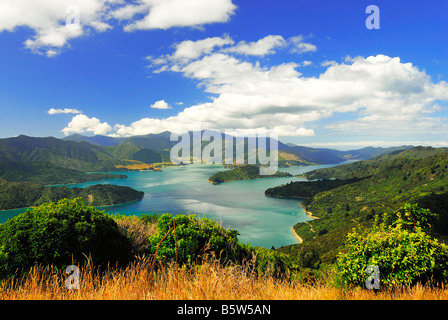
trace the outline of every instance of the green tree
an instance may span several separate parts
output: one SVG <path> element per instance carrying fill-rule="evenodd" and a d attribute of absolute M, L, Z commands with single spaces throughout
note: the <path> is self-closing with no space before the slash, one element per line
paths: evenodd
<path fill-rule="evenodd" d="M 448 246 L 439 242 L 424 231 L 425 222 L 427 217 L 433 217 L 433 214 L 414 206 L 405 205 L 401 210 L 397 211 L 397 219 L 390 225 L 387 215 L 383 215 L 381 223 L 378 215 L 372 228 L 368 229 L 359 228 L 348 234 L 344 252 L 339 254 L 336 265 L 339 276 L 343 283 L 350 285 L 364 285 L 367 275 L 365 271 L 368 266 L 375 265 L 379 267 L 381 283 L 388 286 L 393 286 L 403 284 L 414 284 L 418 282 L 426 283 L 431 280 L 438 284 L 448 282 Z M 401 211 L 405 212 L 406 216 L 410 216 L 410 212 L 414 212 L 414 218 L 422 218 L 422 220 L 406 220 L 401 215 Z M 412 228 L 408 227 L 412 222 Z"/>
<path fill-rule="evenodd" d="M 11 219 L 0 225 L 0 269 L 2 277 L 10 276 L 17 270 L 25 271 L 35 264 L 50 265 L 59 268 L 72 264 L 78 264 L 90 256 L 95 265 L 100 265 L 120 263 L 128 261 L 128 254 L 130 246 L 130 240 L 121 233 L 117 224 L 110 216 L 92 207 L 86 206 L 82 199 L 78 198 L 73 200 L 63 199 L 56 203 L 52 202 L 46 203 L 36 208 L 27 211 Z"/>

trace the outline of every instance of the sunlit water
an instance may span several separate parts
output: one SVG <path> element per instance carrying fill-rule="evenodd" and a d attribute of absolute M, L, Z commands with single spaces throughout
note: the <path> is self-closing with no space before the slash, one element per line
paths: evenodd
<path fill-rule="evenodd" d="M 266 189 L 293 181 L 305 180 L 297 177 L 279 178 L 268 178 L 228 182 L 216 186 L 207 181 L 210 176 L 217 172 L 224 170 L 220 165 L 190 165 L 188 166 L 168 167 L 159 172 L 150 171 L 132 172 L 125 172 L 129 179 L 113 179 L 72 185 L 68 187 L 84 187 L 95 184 L 112 184 L 132 187 L 137 190 L 146 192 L 142 201 L 120 205 L 100 208 L 106 212 L 140 216 L 144 213 L 150 213 L 195 214 L 219 221 L 224 227 L 237 229 L 240 233 L 239 241 L 268 248 L 298 243 L 291 231 L 292 225 L 310 219 L 299 204 L 300 200 L 270 198 L 263 195 Z M 319 166 L 300 166 L 280 169 L 294 175 L 320 168 L 329 167 L 329 164 Z M 0 211 L 0 223 L 24 211 L 24 209 Z"/>

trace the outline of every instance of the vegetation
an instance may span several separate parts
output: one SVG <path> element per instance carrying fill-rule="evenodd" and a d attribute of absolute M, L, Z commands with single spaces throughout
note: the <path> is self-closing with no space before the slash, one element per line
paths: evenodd
<path fill-rule="evenodd" d="M 255 165 L 239 165 L 233 169 L 219 172 L 213 175 L 208 179 L 210 183 L 217 184 L 230 181 L 243 180 L 266 178 L 273 177 L 271 178 L 280 177 L 292 177 L 292 175 L 288 173 L 279 171 L 272 175 L 260 175 L 260 167 Z"/>
<path fill-rule="evenodd" d="M 326 191 L 348 184 L 359 181 L 361 179 L 355 178 L 352 179 L 342 180 L 337 179 L 333 180 L 326 179 L 317 181 L 310 182 L 300 181 L 290 182 L 284 185 L 279 186 L 272 188 L 267 189 L 265 192 L 265 196 L 284 198 L 308 198 L 313 196 L 321 192 Z"/>
<path fill-rule="evenodd" d="M 54 165 L 48 162 L 2 162 L 0 165 L 0 177 L 8 181 L 23 182 L 33 182 L 48 185 L 79 183 L 108 179 L 126 179 L 127 175 L 119 174 L 93 173 L 89 174 L 77 170 L 62 168 Z"/>
<path fill-rule="evenodd" d="M 433 223 L 432 234 L 439 240 L 447 239 L 448 231 L 448 207 L 447 203 L 448 185 L 448 150 L 442 148 L 438 149 L 432 148 L 418 147 L 408 150 L 389 154 L 370 160 L 356 162 L 331 168 L 321 169 L 305 174 L 310 179 L 326 179 L 335 178 L 343 180 L 354 179 L 359 180 L 328 190 L 319 192 L 302 202 L 307 211 L 320 218 L 295 225 L 294 230 L 303 240 L 303 244 L 283 247 L 278 250 L 298 257 L 303 250 L 309 253 L 315 250 L 323 264 L 330 264 L 334 262 L 347 234 L 358 224 L 369 227 L 373 224 L 375 215 L 385 213 L 392 214 L 406 203 L 417 204 L 439 215 L 439 220 Z M 322 183 L 314 180 L 311 184 Z"/>
<path fill-rule="evenodd" d="M 429 235 L 436 217 L 428 210 L 409 204 L 397 211 L 395 220 L 385 215 L 381 222 L 378 217 L 372 228 L 359 227 L 349 234 L 347 244 L 339 255 L 336 266 L 313 270 L 319 262 L 316 255 L 304 255 L 299 262 L 272 249 L 255 248 L 238 242 L 236 230 L 226 230 L 214 221 L 192 215 L 148 214 L 141 216 L 112 216 L 85 205 L 81 199 L 65 200 L 55 203 L 48 203 L 9 220 L 0 226 L 0 275 L 4 278 L 0 283 L 0 294 L 5 299 L 227 299 L 422 299 L 448 299 L 448 292 L 443 286 L 439 288 L 432 286 L 435 280 L 444 285 L 448 277 L 448 249 Z M 365 279 L 365 265 L 374 264 L 380 266 L 382 286 L 379 292 L 362 289 Z M 66 290 L 64 265 L 76 263 L 81 269 L 80 290 Z"/>
<path fill-rule="evenodd" d="M 116 223 L 111 217 L 93 207 L 86 206 L 81 199 L 63 199 L 56 203 L 47 203 L 12 218 L 0 225 L 0 278 L 13 276 L 18 270 L 27 272 L 35 263 L 61 268 L 71 264 L 81 264 L 89 256 L 96 265 L 102 265 L 120 263 L 126 263 L 129 259 L 130 240 L 121 232 Z"/>
<path fill-rule="evenodd" d="M 406 204 L 397 214 L 392 224 L 385 213 L 381 223 L 377 218 L 372 228 L 366 229 L 359 227 L 352 232 L 348 234 L 344 253 L 339 254 L 337 262 L 338 273 L 344 283 L 351 285 L 363 285 L 367 279 L 366 268 L 373 265 L 379 268 L 382 285 L 393 286 L 407 284 L 426 283 L 430 281 L 434 284 L 446 284 L 448 279 L 448 246 L 439 242 L 428 234 L 430 227 L 429 221 L 435 217 L 431 212 L 413 205 Z"/>
<path fill-rule="evenodd" d="M 128 187 L 111 185 L 96 185 L 83 188 L 69 188 L 65 186 L 55 187 L 46 187 L 40 184 L 20 182 L 9 182 L 0 178 L 0 210 L 38 206 L 46 202 L 52 201 L 54 202 L 66 198 L 72 199 L 77 198 L 82 198 L 88 204 L 94 206 L 105 206 L 140 200 L 144 197 L 144 193 Z"/>

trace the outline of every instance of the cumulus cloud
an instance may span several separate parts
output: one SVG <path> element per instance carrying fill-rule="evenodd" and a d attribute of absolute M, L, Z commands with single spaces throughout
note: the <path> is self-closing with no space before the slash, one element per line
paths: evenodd
<path fill-rule="evenodd" d="M 154 29 L 166 29 L 174 27 L 195 27 L 218 22 L 227 22 L 234 13 L 236 7 L 231 0 L 140 0 L 135 4 L 129 4 L 116 10 L 111 14 L 114 18 L 124 20 L 131 20 L 131 23 L 125 26 L 125 31 L 145 30 Z M 132 20 L 136 17 L 144 14 L 144 17 L 138 20 Z"/>
<path fill-rule="evenodd" d="M 243 48 L 240 42 L 236 44 L 230 37 L 226 36 L 221 38 L 210 38 L 175 45 L 171 54 L 150 59 L 151 67 L 156 72 L 173 72 L 198 82 L 198 87 L 214 96 L 208 101 L 187 107 L 176 115 L 164 119 L 145 118 L 129 124 L 116 124 L 111 133 L 118 136 L 128 136 L 177 130 L 193 130 L 195 122 L 201 122 L 202 129 L 259 129 L 263 128 L 276 130 L 279 136 L 314 136 L 316 128 L 337 134 L 389 135 L 393 133 L 398 135 L 448 133 L 447 119 L 436 115 L 440 110 L 440 101 L 448 101 L 448 83 L 444 81 L 434 82 L 425 72 L 409 62 L 403 62 L 400 58 L 383 55 L 347 58 L 339 62 L 324 63 L 325 70 L 319 76 L 305 77 L 296 69 L 309 63 L 297 61 L 268 66 L 263 66 L 260 61 L 246 60 L 248 56 L 230 48 Z M 340 121 L 333 121 L 316 127 L 316 121 L 344 114 L 351 115 L 339 117 Z M 293 40 L 288 39 L 285 46 L 277 46 L 276 50 L 290 50 L 291 45 L 297 45 L 298 39 Z M 247 49 L 260 41 L 250 43 L 243 42 Z M 274 37 L 266 37 L 262 39 L 281 39 Z M 266 55 L 270 50 L 263 50 Z"/>
<path fill-rule="evenodd" d="M 26 27 L 34 30 L 34 36 L 25 40 L 24 43 L 25 47 L 36 53 L 45 54 L 50 58 L 60 53 L 61 49 L 66 46 L 70 40 L 82 36 L 89 30 L 100 32 L 104 31 L 111 27 L 105 20 L 104 16 L 111 4 L 119 0 L 60 0 L 56 1 L 50 0 L 24 0 L 20 1 L 12 0 L 2 0 L 0 3 L 0 32 L 5 31 L 13 32 L 22 27 Z"/>
<path fill-rule="evenodd" d="M 0 3 L 0 33 L 4 31 L 13 32 L 20 28 L 25 27 L 34 31 L 33 35 L 24 41 L 25 47 L 38 54 L 43 54 L 49 57 L 53 57 L 61 53 L 62 49 L 70 47 L 70 40 L 95 32 L 103 32 L 112 28 L 112 22 L 119 20 L 124 20 L 128 22 L 124 28 L 125 31 L 153 29 L 167 29 L 173 27 L 196 27 L 211 23 L 227 22 L 234 13 L 236 7 L 230 0 L 108 0 L 3 0 Z"/>
<path fill-rule="evenodd" d="M 60 114 L 78 114 L 83 112 L 76 109 L 72 109 L 70 108 L 58 109 L 52 108 L 48 110 L 47 113 L 51 115 Z"/>
<path fill-rule="evenodd" d="M 157 109 L 169 109 L 173 108 L 169 106 L 168 103 L 163 100 L 159 100 L 161 101 L 158 101 L 151 105 L 150 108 Z"/>
<path fill-rule="evenodd" d="M 107 122 L 102 122 L 98 119 L 94 117 L 90 118 L 83 114 L 79 114 L 72 118 L 71 122 L 67 125 L 68 126 L 61 131 L 67 136 L 74 133 L 80 133 L 78 134 L 87 133 L 92 133 L 96 135 L 106 135 L 111 132 L 112 128 Z"/>

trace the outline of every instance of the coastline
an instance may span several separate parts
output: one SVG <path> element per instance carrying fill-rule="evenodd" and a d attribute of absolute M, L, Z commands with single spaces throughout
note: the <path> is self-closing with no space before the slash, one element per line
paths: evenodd
<path fill-rule="evenodd" d="M 296 238 L 297 239 L 299 244 L 303 243 L 303 239 L 295 232 L 294 228 L 291 228 L 291 230 L 293 234 Z"/>
<path fill-rule="evenodd" d="M 319 217 L 313 215 L 313 213 L 309 211 L 307 211 L 305 206 L 301 203 L 298 204 L 304 209 L 304 210 L 307 215 L 311 218 L 315 219 L 319 219 Z"/>
<path fill-rule="evenodd" d="M 312 212 L 306 210 L 306 207 L 301 203 L 298 204 L 303 208 L 305 212 L 310 218 L 315 219 L 319 219 L 319 217 L 314 216 Z M 303 240 L 295 231 L 293 226 L 291 229 L 291 231 L 295 237 L 298 241 L 299 244 L 303 243 Z"/>

